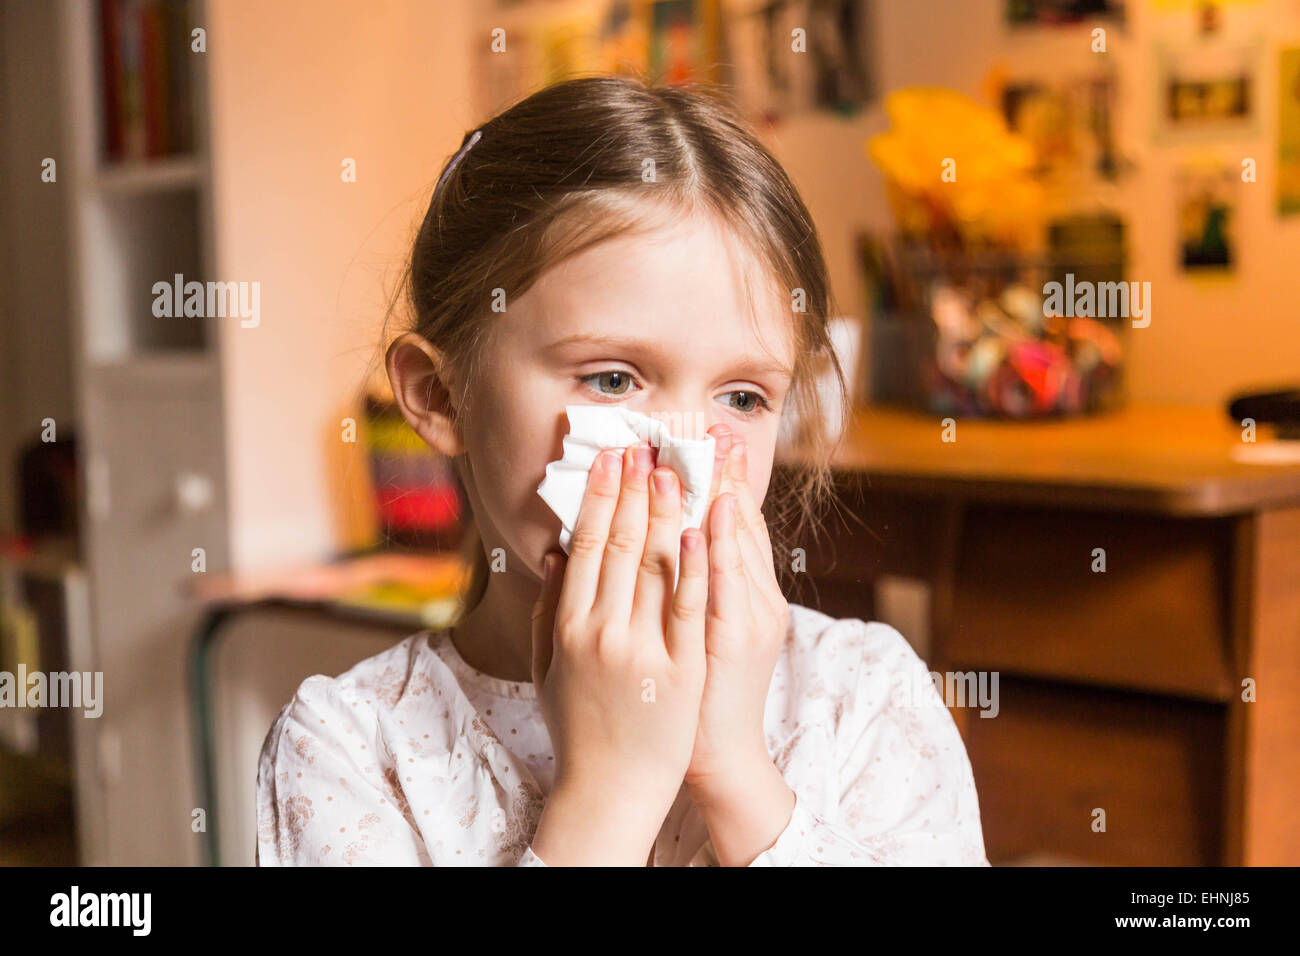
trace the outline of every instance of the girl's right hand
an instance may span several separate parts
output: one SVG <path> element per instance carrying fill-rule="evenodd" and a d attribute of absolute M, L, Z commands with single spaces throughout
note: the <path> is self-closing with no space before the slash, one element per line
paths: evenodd
<path fill-rule="evenodd" d="M 642 865 L 680 788 L 694 747 L 706 667 L 704 642 L 709 558 L 699 530 L 680 532 L 681 496 L 677 477 L 668 467 L 652 469 L 653 452 L 641 443 L 622 452 L 602 451 L 593 465 L 567 558 L 555 551 L 546 556 L 547 575 L 533 613 L 533 678 L 555 754 L 557 776 L 531 846 L 547 865 L 598 864 Z M 674 593 L 673 573 L 680 557 L 680 576 Z"/>

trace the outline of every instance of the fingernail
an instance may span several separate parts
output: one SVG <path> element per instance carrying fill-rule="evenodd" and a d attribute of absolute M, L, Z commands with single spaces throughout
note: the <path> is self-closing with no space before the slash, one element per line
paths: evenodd
<path fill-rule="evenodd" d="M 609 474 L 617 473 L 620 467 L 621 461 L 621 455 L 615 452 L 605 451 L 599 455 L 598 466 L 602 473 Z"/>
<path fill-rule="evenodd" d="M 652 475 L 655 491 L 660 494 L 667 495 L 672 491 L 672 485 L 673 477 L 672 472 L 666 469 L 657 469 Z"/>
<path fill-rule="evenodd" d="M 654 457 L 651 449 L 647 446 L 633 446 L 633 454 L 634 472 L 638 477 L 649 473 L 654 464 Z"/>
<path fill-rule="evenodd" d="M 744 457 L 746 450 L 746 442 L 742 439 L 737 439 L 733 444 L 730 450 L 730 456 L 733 460 L 738 461 Z"/>
<path fill-rule="evenodd" d="M 684 549 L 689 552 L 694 552 L 699 548 L 701 541 L 701 537 L 699 533 L 693 529 L 687 529 L 683 532 L 682 541 Z"/>

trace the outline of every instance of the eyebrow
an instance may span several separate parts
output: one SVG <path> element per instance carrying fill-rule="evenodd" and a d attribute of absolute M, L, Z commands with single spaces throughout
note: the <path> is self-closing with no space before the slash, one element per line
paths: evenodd
<path fill-rule="evenodd" d="M 571 345 L 590 345 L 601 346 L 624 351 L 646 354 L 661 360 L 671 354 L 669 350 L 662 348 L 654 341 L 614 336 L 579 333 L 559 339 L 544 348 L 544 352 L 556 351 Z M 792 376 L 792 371 L 789 367 L 778 362 L 747 357 L 733 364 L 736 370 L 756 375 L 769 374 Z"/>

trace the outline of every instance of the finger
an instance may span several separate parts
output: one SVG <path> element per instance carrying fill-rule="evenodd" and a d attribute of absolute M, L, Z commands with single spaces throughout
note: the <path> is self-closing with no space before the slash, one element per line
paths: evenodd
<path fill-rule="evenodd" d="M 630 620 L 638 569 L 644 553 L 648 523 L 648 477 L 654 463 L 654 453 L 648 443 L 640 442 L 625 449 L 619 498 L 605 544 L 603 560 L 592 613 L 596 620 L 626 622 Z"/>
<path fill-rule="evenodd" d="M 765 592 L 773 591 L 779 593 L 770 538 L 763 515 L 752 494 L 748 480 L 747 443 L 740 438 L 732 443 L 728 459 L 728 489 L 737 496 L 737 522 L 738 537 L 747 570 L 754 582 Z"/>
<path fill-rule="evenodd" d="M 560 599 L 559 614 L 566 615 L 572 613 L 585 614 L 591 611 L 596 596 L 607 536 L 618 501 L 623 458 L 617 449 L 600 453 L 593 463 L 570 541 L 565 577 L 565 586 Z"/>
<path fill-rule="evenodd" d="M 709 597 L 707 615 L 708 619 L 728 623 L 743 620 L 747 607 L 746 599 L 749 587 L 736 535 L 735 494 L 724 491 L 715 501 L 710 514 L 709 569 Z"/>
<path fill-rule="evenodd" d="M 644 552 L 637 576 L 631 618 L 633 624 L 655 632 L 661 629 L 673 590 L 673 580 L 680 544 L 682 498 L 676 475 L 669 467 L 658 467 L 651 472 L 649 520 Z"/>
<path fill-rule="evenodd" d="M 542 585 L 532 611 L 532 671 L 534 686 L 540 686 L 548 672 L 553 650 L 554 623 L 563 581 L 565 559 L 562 553 L 548 551 L 543 560 L 544 574 Z"/>
<path fill-rule="evenodd" d="M 711 506 L 721 492 L 726 490 L 723 483 L 726 474 L 729 449 L 734 437 L 729 427 L 724 423 L 717 423 L 709 428 L 706 432 L 715 438 L 714 468 L 712 473 L 711 486 L 707 500 Z M 704 534 L 706 545 L 709 541 L 710 537 L 707 520 L 701 529 Z"/>
<path fill-rule="evenodd" d="M 706 630 L 705 617 L 709 596 L 709 558 L 704 535 L 699 529 L 689 528 L 681 533 L 679 574 L 666 630 L 667 649 L 674 661 L 683 662 L 703 656 Z"/>
<path fill-rule="evenodd" d="M 730 443 L 726 465 L 726 489 L 738 493 L 739 521 L 742 531 L 748 529 L 754 534 L 755 540 L 770 549 L 770 537 L 760 508 L 750 489 L 749 476 L 748 443 L 738 437 Z"/>

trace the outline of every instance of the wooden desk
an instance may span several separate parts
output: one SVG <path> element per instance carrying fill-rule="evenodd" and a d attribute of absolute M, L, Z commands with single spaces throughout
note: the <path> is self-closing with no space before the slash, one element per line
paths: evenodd
<path fill-rule="evenodd" d="M 834 460 L 844 505 L 863 525 L 838 525 L 810 550 L 809 565 L 829 614 L 871 616 L 870 584 L 883 573 L 920 577 L 931 583 L 931 671 L 998 671 L 1000 712 L 990 720 L 967 708 L 953 709 L 975 771 L 989 856 L 996 861 L 1042 850 L 1112 864 L 1300 864 L 1300 465 L 1242 464 L 1232 456 L 1243 445 L 1241 429 L 1213 410 L 1148 407 L 1090 419 L 1040 423 L 956 422 L 956 442 L 944 442 L 939 418 L 883 409 L 861 409 Z M 1106 832 L 1093 832 L 1095 809 L 1105 809 Z M 1256 701 L 1243 702 L 1243 681 L 1254 681 Z"/>

